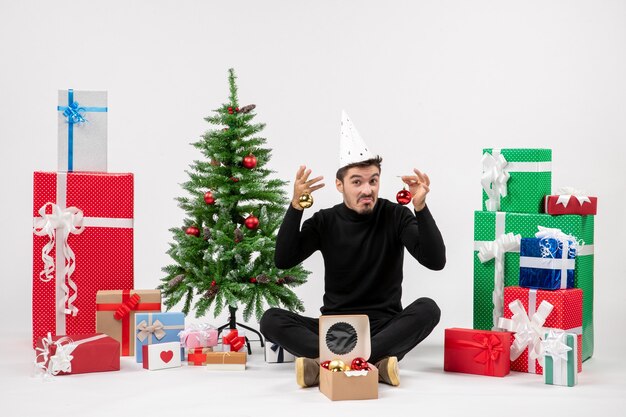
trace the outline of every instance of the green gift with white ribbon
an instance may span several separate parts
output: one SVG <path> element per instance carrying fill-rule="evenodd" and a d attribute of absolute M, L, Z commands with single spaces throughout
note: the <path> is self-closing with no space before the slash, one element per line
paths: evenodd
<path fill-rule="evenodd" d="M 541 349 L 543 353 L 543 367 L 544 383 L 551 385 L 558 385 L 571 387 L 576 385 L 578 381 L 577 362 L 577 354 L 579 348 L 577 344 L 577 335 L 556 330 L 550 330 L 544 334 L 544 338 L 541 344 Z"/>
<path fill-rule="evenodd" d="M 542 205 L 544 197 L 551 194 L 551 165 L 552 151 L 548 149 L 508 149 L 488 148 L 483 150 L 481 183 L 483 190 L 483 210 L 526 213 L 539 213 L 543 211 Z"/>
<path fill-rule="evenodd" d="M 475 211 L 474 223 L 474 329 L 489 330 L 497 327 L 497 320 L 503 314 L 503 293 L 504 287 L 519 285 L 520 267 L 519 238 L 534 238 L 539 226 L 560 229 L 563 233 L 575 236 L 582 244 L 579 248 L 575 264 L 575 288 L 583 289 L 583 337 L 582 356 L 584 361 L 592 356 L 594 343 L 593 308 L 594 216 L 565 215 L 559 216 L 540 214 Z"/>

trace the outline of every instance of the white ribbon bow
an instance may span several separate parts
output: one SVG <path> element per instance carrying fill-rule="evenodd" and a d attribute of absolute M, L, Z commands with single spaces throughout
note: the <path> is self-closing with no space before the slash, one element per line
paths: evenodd
<path fill-rule="evenodd" d="M 552 304 L 546 301 L 542 301 L 538 309 L 530 318 L 524 309 L 520 299 L 510 302 L 509 307 L 513 314 L 512 319 L 499 318 L 498 327 L 509 331 L 515 332 L 515 340 L 510 351 L 511 361 L 516 360 L 528 346 L 529 366 L 534 360 L 542 358 L 541 342 L 545 329 L 542 327 L 553 308 Z"/>
<path fill-rule="evenodd" d="M 55 376 L 62 372 L 71 373 L 71 362 L 73 358 L 72 353 L 77 345 L 68 337 L 63 337 L 55 341 L 52 340 L 51 333 L 47 333 L 47 337 L 42 338 L 42 348 L 37 347 L 35 352 L 38 352 L 35 365 L 43 371 L 47 375 Z M 57 346 L 54 355 L 50 356 L 50 352 L 51 346 Z M 40 362 L 39 358 L 43 358 Z"/>
<path fill-rule="evenodd" d="M 503 314 L 504 282 L 504 261 L 505 253 L 520 249 L 521 234 L 514 235 L 512 232 L 502 235 L 493 241 L 485 242 L 479 250 L 478 254 L 479 260 L 483 263 L 495 258 L 494 290 L 492 296 L 494 308 L 492 313 L 494 326 L 495 328 L 498 320 Z"/>
<path fill-rule="evenodd" d="M 563 331 L 551 329 L 548 332 L 547 337 L 541 343 L 541 349 L 543 353 L 543 356 L 552 356 L 555 362 L 559 359 L 564 360 L 566 363 L 568 360 L 568 352 L 573 349 L 565 343 L 566 333 Z"/>
<path fill-rule="evenodd" d="M 500 197 L 507 197 L 507 183 L 510 176 L 506 169 L 508 163 L 502 154 L 494 151 L 494 155 L 485 152 L 482 157 L 482 166 L 483 171 L 481 179 L 481 184 L 488 197 L 486 204 L 487 211 L 498 211 L 500 208 Z"/>
<path fill-rule="evenodd" d="M 137 325 L 136 330 L 140 332 L 137 334 L 137 338 L 142 342 L 150 335 L 153 334 L 159 340 L 163 338 L 166 334 L 163 324 L 157 319 L 152 325 L 148 325 L 144 319 Z"/>
<path fill-rule="evenodd" d="M 65 275 L 62 287 L 65 295 L 63 301 L 63 307 L 65 314 L 71 314 L 75 316 L 78 312 L 78 308 L 72 304 L 77 299 L 77 287 L 71 276 L 75 269 L 75 255 L 68 243 L 68 238 L 70 234 L 80 234 L 84 230 L 83 223 L 83 212 L 79 209 L 75 207 L 71 207 L 63 209 L 55 204 L 48 202 L 39 209 L 39 217 L 34 220 L 33 233 L 38 236 L 48 236 L 50 240 L 42 249 L 42 259 L 44 263 L 44 267 L 40 274 L 40 279 L 44 282 L 48 282 L 53 279 L 53 273 L 55 269 L 55 260 L 50 254 L 55 245 L 57 229 L 60 233 L 60 243 L 62 246 L 65 270 Z M 46 214 L 47 207 L 52 207 L 52 214 Z M 69 296 L 70 288 L 73 290 L 73 296 Z"/>
<path fill-rule="evenodd" d="M 574 197 L 576 198 L 581 206 L 586 202 L 591 204 L 591 201 L 587 195 L 585 195 L 584 191 L 576 189 L 572 187 L 562 187 L 556 193 L 559 197 L 556 204 L 561 204 L 566 208 L 571 198 Z"/>

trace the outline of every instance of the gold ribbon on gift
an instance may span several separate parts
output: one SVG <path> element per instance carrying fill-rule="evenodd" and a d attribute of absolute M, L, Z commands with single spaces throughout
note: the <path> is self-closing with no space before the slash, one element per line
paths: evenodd
<path fill-rule="evenodd" d="M 153 323 L 152 318 L 152 313 L 148 313 L 148 323 L 146 320 L 142 320 L 141 322 L 136 325 L 136 337 L 140 342 L 144 342 L 148 338 L 148 344 L 152 344 L 152 337 L 153 335 L 158 339 L 156 340 L 161 340 L 166 334 L 165 330 L 182 329 L 184 328 L 184 325 L 163 325 L 157 318 Z"/>

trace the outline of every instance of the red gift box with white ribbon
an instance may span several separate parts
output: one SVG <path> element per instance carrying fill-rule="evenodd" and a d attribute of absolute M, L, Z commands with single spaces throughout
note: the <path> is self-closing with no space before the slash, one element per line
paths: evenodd
<path fill-rule="evenodd" d="M 511 347 L 511 370 L 530 373 L 543 374 L 542 363 L 543 359 L 541 343 L 546 331 L 550 329 L 561 329 L 568 333 L 576 333 L 578 345 L 582 347 L 582 313 L 583 291 L 579 289 L 568 289 L 551 291 L 525 288 L 513 286 L 504 288 L 504 317 L 499 320 L 498 327 L 515 333 Z M 578 349 L 578 372 L 582 372 L 582 349 Z"/>
<path fill-rule="evenodd" d="M 54 336 L 48 335 L 37 340 L 35 366 L 47 376 L 63 375 L 120 370 L 119 342 L 104 334 L 85 334 L 62 336 Z"/>
<path fill-rule="evenodd" d="M 133 174 L 70 172 L 34 172 L 33 218 L 33 284 L 32 297 L 33 347 L 38 338 L 48 334 L 80 334 L 95 333 L 95 299 L 97 290 L 133 289 Z"/>
<path fill-rule="evenodd" d="M 547 195 L 544 200 L 544 209 L 545 213 L 553 215 L 575 214 L 576 215 L 596 215 L 597 211 L 597 197 L 585 196 L 583 192 L 570 187 L 566 187 L 558 190 L 556 195 Z"/>

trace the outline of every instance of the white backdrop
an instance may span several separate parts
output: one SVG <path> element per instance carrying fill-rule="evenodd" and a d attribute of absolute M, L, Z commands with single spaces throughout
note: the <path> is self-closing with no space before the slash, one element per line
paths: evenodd
<path fill-rule="evenodd" d="M 550 147 L 553 151 L 553 187 L 572 185 L 600 198 L 596 226 L 596 355 L 616 354 L 625 336 L 612 325 L 625 316 L 626 269 L 623 262 L 626 108 L 626 6 L 623 1 L 319 1 L 132 1 L 80 2 L 10 1 L 0 2 L 0 92 L 2 174 L 0 178 L 2 232 L 0 251 L 3 289 L 0 293 L 2 339 L 14 336 L 27 347 L 30 333 L 32 172 L 56 170 L 56 89 L 105 89 L 109 91 L 109 171 L 135 173 L 135 288 L 152 288 L 159 284 L 170 236 L 167 228 L 181 224 L 183 214 L 173 199 L 182 193 L 179 184 L 186 180 L 185 168 L 200 155 L 190 144 L 210 126 L 202 119 L 227 99 L 227 69 L 232 66 L 237 70 L 241 104 L 256 103 L 257 121 L 268 123 L 264 134 L 273 152 L 271 166 L 281 178 L 291 180 L 299 164 L 306 164 L 327 178 L 327 187 L 316 193 L 315 210 L 341 201 L 332 181 L 337 163 L 340 111 L 345 108 L 369 146 L 384 157 L 381 196 L 393 200 L 402 183 L 395 177 L 417 167 L 431 175 L 432 189 L 427 201 L 446 239 L 448 263 L 443 272 L 429 272 L 408 256 L 405 262 L 404 303 L 423 295 L 434 298 L 443 309 L 442 323 L 426 343 L 441 345 L 444 327 L 472 327 L 473 210 L 480 208 L 480 160 L 482 147 Z M 309 315 L 318 315 L 322 292 L 323 265 L 319 252 L 304 263 L 313 272 L 308 283 L 297 290 Z"/>

